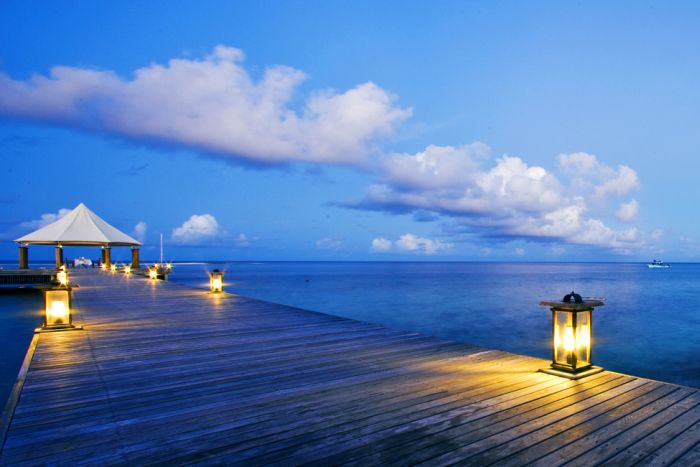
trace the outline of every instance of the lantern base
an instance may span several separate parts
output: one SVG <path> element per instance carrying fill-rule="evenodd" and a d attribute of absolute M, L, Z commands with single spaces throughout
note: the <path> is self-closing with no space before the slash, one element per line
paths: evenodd
<path fill-rule="evenodd" d="M 584 378 L 604 371 L 604 368 L 595 366 L 588 367 L 588 369 L 574 373 L 560 370 L 552 368 L 548 368 L 537 370 L 540 372 L 556 376 L 567 378 L 572 380 L 576 380 Z"/>
<path fill-rule="evenodd" d="M 83 330 L 84 329 L 82 325 L 77 326 L 73 325 L 57 325 L 59 326 L 54 326 L 35 328 L 34 333 L 46 333 L 50 332 L 69 331 Z"/>

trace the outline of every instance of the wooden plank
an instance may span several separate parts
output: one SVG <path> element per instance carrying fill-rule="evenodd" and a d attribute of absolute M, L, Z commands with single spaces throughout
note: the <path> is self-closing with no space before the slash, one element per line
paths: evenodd
<path fill-rule="evenodd" d="M 38 343 L 38 335 L 35 334 L 25 355 L 16 380 L 6 403 L 4 407 L 0 421 L 0 457 L 2 452 L 10 425 L 10 422 L 14 416 L 29 369 L 33 357 Z"/>
<path fill-rule="evenodd" d="M 592 426 L 590 430 L 584 430 L 580 433 L 574 430 L 563 433 L 546 441 L 551 446 L 551 442 L 560 442 L 561 444 L 554 449 L 550 449 L 545 445 L 539 444 L 513 456 L 506 464 L 514 465 L 520 462 L 529 462 L 533 465 L 540 466 L 546 466 L 559 465 L 585 454 L 597 446 L 619 435 L 642 421 L 664 409 L 677 403 L 693 392 L 685 388 L 678 388 L 671 385 L 663 385 L 660 390 L 663 395 L 644 406 L 613 421 L 607 425 L 600 427 Z"/>
<path fill-rule="evenodd" d="M 228 294 L 217 296 L 180 285 L 90 271 L 77 271 L 73 278 L 82 285 L 75 295 L 76 320 L 86 325 L 83 332 L 40 335 L 0 457 L 0 464 L 120 464 L 261 463 L 270 464 L 316 463 L 326 465 L 353 464 L 461 463 L 514 465 L 640 461 L 650 465 L 698 460 L 700 421 L 697 390 L 606 372 L 576 382 L 534 372 L 547 362 L 502 352 Z"/>

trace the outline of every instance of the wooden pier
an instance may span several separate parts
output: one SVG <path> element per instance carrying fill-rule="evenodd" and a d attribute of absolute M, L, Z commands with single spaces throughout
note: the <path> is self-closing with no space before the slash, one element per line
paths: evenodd
<path fill-rule="evenodd" d="M 36 334 L 11 400 L 18 402 L 5 411 L 6 434 L 0 457 L 1 465 L 28 464 L 270 464 L 367 465 L 406 464 L 529 465 L 659 464 L 696 465 L 700 463 L 700 396 L 698 390 L 605 371 L 578 382 L 536 372 L 546 361 L 251 299 L 226 294 L 216 295 L 177 284 L 94 271 L 76 271 L 71 278 L 81 286 L 74 292 L 75 319 L 85 330 Z"/>

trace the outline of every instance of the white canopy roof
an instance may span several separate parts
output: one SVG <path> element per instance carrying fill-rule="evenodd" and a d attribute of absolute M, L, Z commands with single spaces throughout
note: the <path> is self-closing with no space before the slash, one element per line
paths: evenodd
<path fill-rule="evenodd" d="M 89 209 L 81 202 L 74 210 L 58 220 L 29 234 L 15 240 L 15 242 L 30 244 L 89 245 L 138 246 L 142 244 L 106 222 Z"/>

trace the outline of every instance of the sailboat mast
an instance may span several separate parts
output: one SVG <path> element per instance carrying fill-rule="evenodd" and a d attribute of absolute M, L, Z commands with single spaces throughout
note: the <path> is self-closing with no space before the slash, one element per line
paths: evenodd
<path fill-rule="evenodd" d="M 163 262 L 163 236 L 161 232 L 160 237 L 160 263 L 162 266 Z"/>

